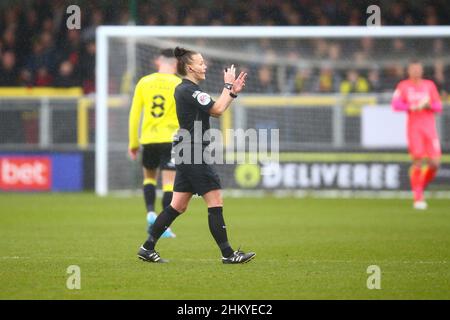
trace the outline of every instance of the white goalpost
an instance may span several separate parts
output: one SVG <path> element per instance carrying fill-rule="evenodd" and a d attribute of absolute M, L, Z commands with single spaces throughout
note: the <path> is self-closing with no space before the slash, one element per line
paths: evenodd
<path fill-rule="evenodd" d="M 375 61 L 353 61 L 343 54 L 338 59 L 318 57 L 308 41 L 322 40 L 333 41 L 338 44 L 341 51 L 358 39 L 369 38 L 384 40 L 401 39 L 408 41 L 419 39 L 449 39 L 450 27 L 446 26 L 338 27 L 221 27 L 131 26 L 99 26 L 96 31 L 97 54 L 96 60 L 95 133 L 95 191 L 98 196 L 106 196 L 111 189 L 134 189 L 136 173 L 124 173 L 128 124 L 126 118 L 135 83 L 141 75 L 150 71 L 145 67 L 150 65 L 157 49 L 180 44 L 205 52 L 206 59 L 211 59 L 213 71 L 232 60 L 254 69 L 262 80 L 264 75 L 259 66 L 253 66 L 254 63 L 265 61 L 272 67 L 272 76 L 278 80 L 263 91 L 260 83 L 255 82 L 253 91 L 244 93 L 246 98 L 236 110 L 219 125 L 227 127 L 274 126 L 286 125 L 286 139 L 283 147 L 286 152 L 297 152 L 322 147 L 328 150 L 352 149 L 364 151 L 352 135 L 358 136 L 359 128 L 351 119 L 340 122 L 343 118 L 340 109 L 324 106 L 342 100 L 342 95 L 333 93 L 314 96 L 308 93 L 270 89 L 295 86 L 294 68 L 318 67 L 324 64 L 339 67 L 343 74 L 354 65 L 361 64 L 361 68 L 372 67 Z M 301 125 L 295 122 L 293 105 L 297 103 L 307 106 L 318 105 L 317 109 L 309 108 L 299 117 L 319 126 L 323 123 L 330 121 L 329 135 L 317 132 L 312 127 L 311 132 L 301 131 L 302 139 L 295 138 Z M 383 59 L 376 62 L 388 66 L 393 60 L 406 62 L 402 56 L 391 57 L 389 52 L 382 52 L 384 48 L 378 48 Z M 265 108 L 255 114 L 255 107 L 262 106 L 267 107 L 269 103 L 283 105 L 276 110 L 286 110 L 285 114 Z M 417 52 L 432 64 L 427 45 L 417 47 Z M 220 79 L 211 75 L 210 91 L 221 87 Z M 302 40 L 308 44 L 297 53 L 296 48 Z M 441 59 L 445 65 L 450 65 L 449 55 Z M 123 174 L 112 183 L 112 174 Z M 260 117 L 257 123 L 250 122 L 252 117 Z M 262 48 L 268 52 L 266 56 L 259 55 Z M 113 103 L 115 98 L 120 98 L 122 102 Z M 315 113 L 320 117 L 315 120 Z"/>

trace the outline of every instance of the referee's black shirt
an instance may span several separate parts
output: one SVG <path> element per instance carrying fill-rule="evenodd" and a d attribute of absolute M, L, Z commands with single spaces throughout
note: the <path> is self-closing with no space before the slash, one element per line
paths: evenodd
<path fill-rule="evenodd" d="M 191 144 L 200 143 L 205 147 L 209 144 L 209 138 L 204 139 L 204 134 L 210 127 L 210 117 L 209 110 L 214 104 L 214 100 L 196 84 L 189 80 L 183 79 L 181 83 L 176 87 L 174 95 L 176 103 L 176 110 L 180 129 L 184 129 L 189 131 L 191 138 Z M 179 134 L 176 134 L 174 141 L 175 145 L 183 141 Z M 197 120 L 197 137 L 194 136 L 194 124 Z M 201 137 L 200 134 L 200 124 L 201 126 Z"/>

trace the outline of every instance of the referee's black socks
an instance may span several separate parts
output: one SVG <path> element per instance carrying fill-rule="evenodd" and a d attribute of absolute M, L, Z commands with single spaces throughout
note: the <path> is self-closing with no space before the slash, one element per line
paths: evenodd
<path fill-rule="evenodd" d="M 158 240 L 161 236 L 167 229 L 172 223 L 181 213 L 177 211 L 170 205 L 165 208 L 161 214 L 159 214 L 153 225 L 148 239 L 143 245 L 144 248 L 148 250 L 153 250 Z"/>
<path fill-rule="evenodd" d="M 164 208 L 165 208 L 169 205 L 170 205 L 172 199 L 173 193 L 172 191 L 164 191 L 163 189 L 162 206 Z"/>
<path fill-rule="evenodd" d="M 233 250 L 228 242 L 226 227 L 223 216 L 223 207 L 212 207 L 208 209 L 208 220 L 210 231 L 221 251 L 223 257 L 228 257 L 232 255 L 234 251 Z"/>

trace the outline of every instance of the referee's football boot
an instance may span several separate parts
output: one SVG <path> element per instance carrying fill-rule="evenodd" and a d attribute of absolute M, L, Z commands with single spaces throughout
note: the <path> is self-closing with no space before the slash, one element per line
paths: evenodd
<path fill-rule="evenodd" d="M 157 217 L 156 213 L 152 211 L 149 211 L 147 215 L 147 223 L 148 221 L 147 233 L 150 234 L 151 230 L 152 227 Z M 172 231 L 170 227 L 161 235 L 161 238 L 175 238 L 176 236 L 176 234 Z"/>
<path fill-rule="evenodd" d="M 141 246 L 138 252 L 138 258 L 146 262 L 159 263 L 167 263 L 168 261 L 169 260 L 162 259 L 159 254 L 159 253 L 154 250 L 148 250 L 144 248 Z"/>
<path fill-rule="evenodd" d="M 238 250 L 237 249 L 231 256 L 226 258 L 222 257 L 222 260 L 223 264 L 241 264 L 246 263 L 252 260 L 256 255 L 256 253 L 252 252 L 246 253 L 242 251 Z"/>

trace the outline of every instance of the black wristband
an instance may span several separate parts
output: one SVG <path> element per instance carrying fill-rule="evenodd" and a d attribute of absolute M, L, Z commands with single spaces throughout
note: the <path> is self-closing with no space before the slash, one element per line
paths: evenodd
<path fill-rule="evenodd" d="M 231 90 L 233 86 L 233 84 L 229 83 L 225 83 L 224 85 L 224 89 L 225 88 L 229 90 Z"/>
<path fill-rule="evenodd" d="M 235 94 L 234 94 L 231 92 L 229 94 L 232 98 L 236 98 L 239 96 Z"/>

